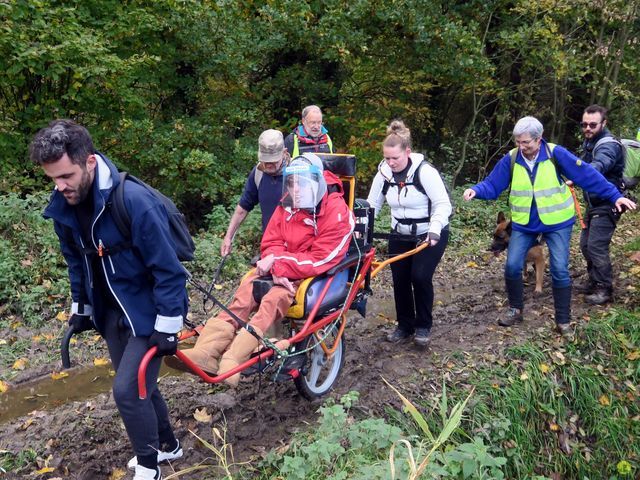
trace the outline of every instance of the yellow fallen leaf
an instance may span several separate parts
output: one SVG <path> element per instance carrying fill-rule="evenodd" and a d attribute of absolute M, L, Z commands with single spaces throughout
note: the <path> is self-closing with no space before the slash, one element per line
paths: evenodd
<path fill-rule="evenodd" d="M 70 345 L 75 345 L 79 342 L 78 341 L 76 337 L 72 337 L 70 340 Z"/>
<path fill-rule="evenodd" d="M 12 369 L 17 370 L 24 370 L 28 364 L 28 360 L 25 358 L 18 358 L 14 363 L 12 367 Z"/>
<path fill-rule="evenodd" d="M 22 327 L 22 322 L 18 321 L 14 321 L 10 324 L 10 328 L 13 330 L 17 330 L 21 325 Z"/>
<path fill-rule="evenodd" d="M 70 375 L 66 372 L 56 372 L 54 371 L 51 375 L 51 376 L 53 380 L 57 380 L 68 377 Z"/>
<path fill-rule="evenodd" d="M 105 366 L 109 364 L 110 362 L 108 359 L 104 358 L 95 358 L 93 362 L 95 366 Z"/>
<path fill-rule="evenodd" d="M 560 430 L 560 426 L 555 423 L 551 422 L 549 426 L 549 428 L 550 430 L 555 432 Z"/>
<path fill-rule="evenodd" d="M 640 359 L 640 350 L 635 350 L 637 351 L 630 352 L 630 353 L 626 355 L 626 358 L 629 360 L 636 360 Z"/>
<path fill-rule="evenodd" d="M 545 364 L 546 363 L 541 363 L 539 366 L 540 371 L 544 374 L 546 374 L 549 370 L 550 369 L 549 365 Z"/>
<path fill-rule="evenodd" d="M 8 342 L 4 339 L 0 339 L 0 345 L 6 345 L 7 343 Z"/>
<path fill-rule="evenodd" d="M 41 475 L 52 472 L 56 469 L 52 467 L 44 467 L 34 472 L 35 475 Z"/>
<path fill-rule="evenodd" d="M 193 415 L 194 419 L 201 423 L 210 423 L 212 419 L 211 415 L 207 413 L 207 411 L 205 407 L 201 408 L 203 409 L 196 409 Z"/>
<path fill-rule="evenodd" d="M 608 406 L 610 405 L 610 401 L 607 395 L 603 394 L 598 400 L 600 404 L 604 406 Z"/>
<path fill-rule="evenodd" d="M 0 393 L 4 393 L 10 389 L 9 384 L 1 380 L 0 381 Z"/>
<path fill-rule="evenodd" d="M 528 379 L 529 378 L 527 373 L 525 372 L 520 375 L 520 380 L 524 380 L 523 381 Z"/>
<path fill-rule="evenodd" d="M 42 337 L 41 335 L 37 335 L 32 337 L 32 342 L 35 343 L 40 343 L 42 341 Z"/>
<path fill-rule="evenodd" d="M 126 476 L 126 471 L 122 469 L 117 468 L 113 470 L 111 474 L 108 478 L 108 480 L 120 480 Z"/>
<path fill-rule="evenodd" d="M 68 316 L 66 312 L 62 311 L 56 315 L 56 319 L 61 322 L 67 322 L 68 320 Z"/>
<path fill-rule="evenodd" d="M 467 263 L 467 267 L 472 268 L 478 268 L 478 266 L 476 262 L 472 261 L 471 261 Z"/>
<path fill-rule="evenodd" d="M 221 286 L 223 285 L 215 284 L 214 287 L 217 290 L 222 290 L 223 287 Z"/>

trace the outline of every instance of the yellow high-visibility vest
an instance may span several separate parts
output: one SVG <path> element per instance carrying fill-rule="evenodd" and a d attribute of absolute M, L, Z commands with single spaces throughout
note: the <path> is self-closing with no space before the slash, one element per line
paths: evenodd
<path fill-rule="evenodd" d="M 555 164 L 552 157 L 555 144 L 548 144 L 550 153 L 548 149 L 548 159 L 538 162 L 536 177 L 532 185 L 527 167 L 516 163 L 513 166 L 510 195 L 509 200 L 513 222 L 523 225 L 529 224 L 531 207 L 535 197 L 539 218 L 544 225 L 554 225 L 562 223 L 574 217 L 575 213 L 575 207 L 572 195 L 567 185 L 559 179 Z"/>

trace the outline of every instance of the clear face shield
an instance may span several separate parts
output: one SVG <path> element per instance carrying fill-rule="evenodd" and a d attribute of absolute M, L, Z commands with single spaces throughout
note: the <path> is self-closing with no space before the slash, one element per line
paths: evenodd
<path fill-rule="evenodd" d="M 282 204 L 283 208 L 314 210 L 321 200 L 326 190 L 326 184 L 323 177 L 322 169 L 317 166 L 312 164 L 305 158 L 298 157 L 285 168 L 283 174 L 283 189 Z"/>

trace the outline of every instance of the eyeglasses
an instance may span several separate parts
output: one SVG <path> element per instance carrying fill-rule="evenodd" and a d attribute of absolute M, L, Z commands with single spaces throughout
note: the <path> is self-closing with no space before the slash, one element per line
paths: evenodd
<path fill-rule="evenodd" d="M 528 146 L 537 140 L 538 139 L 531 138 L 527 140 L 514 140 L 514 143 L 518 146 L 522 146 L 526 147 Z"/>
<path fill-rule="evenodd" d="M 581 122 L 580 125 L 582 129 L 586 129 L 588 127 L 591 129 L 595 129 L 601 122 Z"/>

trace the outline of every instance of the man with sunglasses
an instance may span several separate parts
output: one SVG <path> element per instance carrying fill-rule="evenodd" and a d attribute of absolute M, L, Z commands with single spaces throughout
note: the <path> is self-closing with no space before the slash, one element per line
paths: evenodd
<path fill-rule="evenodd" d="M 604 304 L 612 300 L 612 267 L 609 252 L 609 247 L 620 213 L 610 203 L 609 199 L 585 191 L 584 196 L 587 206 L 585 222 L 586 228 L 581 231 L 580 247 L 587 264 L 588 279 L 584 283 L 576 285 L 576 291 L 586 294 L 585 301 L 590 304 Z M 584 137 L 582 160 L 592 166 L 620 191 L 623 185 L 623 173 L 625 165 L 625 158 L 623 146 L 607 129 L 607 109 L 598 105 L 590 105 L 583 112 L 581 126 Z"/>

